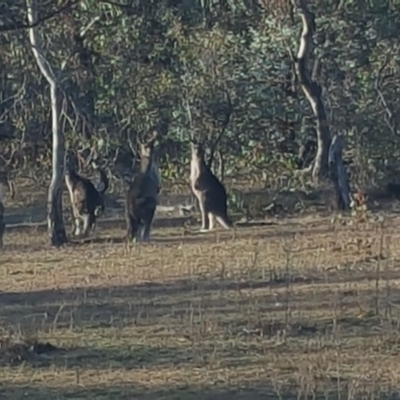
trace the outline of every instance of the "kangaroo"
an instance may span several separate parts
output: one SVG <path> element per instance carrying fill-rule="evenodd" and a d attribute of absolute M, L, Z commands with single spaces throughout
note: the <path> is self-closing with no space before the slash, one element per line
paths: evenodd
<path fill-rule="evenodd" d="M 192 157 L 191 162 L 190 182 L 192 190 L 196 198 L 198 199 L 202 222 L 200 233 L 214 230 L 214 219 L 216 219 L 220 225 L 226 229 L 231 229 L 232 223 L 227 214 L 227 196 L 226 191 L 223 185 L 206 164 L 205 159 L 205 152 L 201 144 L 192 141 L 191 146 Z M 206 221 L 208 216 L 209 227 L 207 231 Z"/>
<path fill-rule="evenodd" d="M 0 173 L 0 250 L 2 250 L 4 245 L 3 238 L 5 231 L 6 225 L 4 221 L 4 213 L 5 211 L 3 197 L 3 185 L 7 185 L 9 189 L 10 193 L 10 196 L 13 200 L 15 194 L 14 185 L 7 177 L 5 174 Z"/>
<path fill-rule="evenodd" d="M 83 222 L 83 236 L 86 237 L 89 233 L 89 231 L 94 231 L 96 223 L 96 219 L 104 213 L 104 194 L 108 188 L 109 182 L 105 171 L 98 167 L 98 171 L 100 175 L 100 186 L 97 190 L 89 180 L 78 175 L 74 168 L 68 167 L 65 176 L 66 185 L 69 193 L 74 221 L 75 228 L 74 232 L 75 236 L 79 236 L 81 233 L 80 223 Z"/>
<path fill-rule="evenodd" d="M 160 180 L 157 163 L 155 159 L 155 154 L 154 143 L 157 135 L 153 135 L 153 137 L 145 143 L 139 143 L 140 168 L 138 172 L 134 177 L 127 191 L 125 201 L 125 215 L 127 227 L 127 241 L 135 240 L 150 241 L 150 232 L 156 208 L 158 204 L 158 197 L 160 190 Z"/>

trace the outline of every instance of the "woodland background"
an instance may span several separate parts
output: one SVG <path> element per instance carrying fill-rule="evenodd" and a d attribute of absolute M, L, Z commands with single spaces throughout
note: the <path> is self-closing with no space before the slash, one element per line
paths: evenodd
<path fill-rule="evenodd" d="M 310 160 L 299 157 L 299 147 L 315 140 L 314 118 L 309 103 L 295 82 L 289 48 L 296 55 L 302 23 L 285 0 L 191 0 L 73 1 L 39 1 L 38 19 L 57 14 L 40 24 L 43 45 L 50 62 L 58 68 L 63 95 L 62 127 L 67 147 L 79 151 L 83 168 L 90 152 L 95 148 L 101 158 L 113 161 L 110 171 L 117 179 L 128 169 L 135 137 L 155 128 L 160 132 L 160 163 L 164 192 L 184 192 L 188 190 L 189 149 L 190 134 L 205 135 L 213 142 L 220 138 L 218 148 L 224 160 L 224 178 L 231 188 L 268 188 L 281 189 L 304 185 L 295 170 L 305 167 Z M 327 111 L 332 134 L 341 133 L 345 139 L 345 155 L 353 186 L 376 185 L 383 180 L 396 181 L 400 147 L 397 124 L 400 70 L 399 58 L 400 0 L 320 0 L 308 3 L 316 17 L 316 33 L 314 37 L 313 76 L 323 88 L 323 100 Z M 26 7 L 22 0 L 8 0 L 0 3 L 0 152 L 3 164 L 10 163 L 15 179 L 29 179 L 35 186 L 47 187 L 51 174 L 51 113 L 48 85 L 35 63 L 26 30 L 13 28 L 26 22 Z M 384 95 L 384 105 L 377 89 Z"/>

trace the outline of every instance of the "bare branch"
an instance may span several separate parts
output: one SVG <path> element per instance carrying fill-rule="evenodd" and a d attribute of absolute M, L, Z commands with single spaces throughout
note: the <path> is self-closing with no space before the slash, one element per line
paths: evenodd
<path fill-rule="evenodd" d="M 82 29 L 79 35 L 82 40 L 83 40 L 90 29 L 100 20 L 100 16 L 96 16 L 92 21 L 90 21 L 88 25 Z"/>
<path fill-rule="evenodd" d="M 108 4 L 110 5 L 124 9 L 131 9 L 133 4 L 133 0 L 128 4 L 122 4 L 108 0 L 101 0 L 100 3 Z"/>
<path fill-rule="evenodd" d="M 11 165 L 15 158 L 17 152 L 17 148 L 13 148 L 10 155 L 7 160 L 2 154 L 1 157 L 3 161 L 2 164 L 3 169 L 8 171 Z"/>
<path fill-rule="evenodd" d="M 133 143 L 132 138 L 130 134 L 128 134 L 128 145 L 130 150 L 132 154 L 134 159 L 137 159 L 137 151 Z"/>
<path fill-rule="evenodd" d="M 53 70 L 46 60 L 40 47 L 38 42 L 38 38 L 35 30 L 31 27 L 29 30 L 29 36 L 33 53 L 37 62 L 37 64 L 41 72 L 46 79 L 50 85 L 55 84 L 56 78 Z M 31 1 L 27 0 L 27 9 L 28 21 L 31 23 L 32 27 L 37 19 L 37 11 Z"/>
<path fill-rule="evenodd" d="M 16 99 L 19 101 L 21 101 L 25 93 L 26 89 L 26 77 L 24 74 L 22 86 L 21 87 L 16 94 L 13 95 L 0 102 L 0 106 L 4 105 L 5 104 L 9 101 L 15 99 Z"/>
<path fill-rule="evenodd" d="M 208 161 L 208 167 L 211 168 L 211 166 L 214 160 L 214 155 L 217 148 L 224 134 L 233 114 L 234 110 L 231 98 L 228 91 L 226 89 L 225 93 L 227 102 L 227 108 L 225 112 L 225 118 L 221 125 L 220 131 L 217 137 L 214 141 L 211 141 L 210 152 L 210 157 Z"/>
<path fill-rule="evenodd" d="M 33 21 L 29 21 L 29 23 L 19 23 L 0 25 L 0 33 L 3 33 L 23 29 L 27 29 L 34 28 L 40 25 L 46 21 L 51 19 L 60 14 L 79 3 L 82 0 L 67 0 L 60 8 L 44 16 Z"/>
<path fill-rule="evenodd" d="M 310 165 L 305 168 L 297 170 L 294 171 L 294 175 L 306 175 L 311 173 L 313 169 L 315 161 L 315 160 L 311 162 Z"/>
<path fill-rule="evenodd" d="M 382 90 L 384 82 L 393 74 L 383 76 L 382 74 L 385 68 L 386 68 L 390 61 L 389 56 L 386 56 L 384 61 L 382 65 L 379 69 L 375 81 L 375 87 L 377 91 L 378 95 L 379 102 L 382 106 L 386 114 L 385 121 L 388 127 L 393 135 L 400 136 L 397 118 L 395 117 L 395 113 L 387 100 L 384 95 Z"/>

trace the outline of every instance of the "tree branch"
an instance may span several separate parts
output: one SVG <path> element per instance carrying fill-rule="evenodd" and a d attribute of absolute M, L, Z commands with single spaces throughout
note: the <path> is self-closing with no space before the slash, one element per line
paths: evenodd
<path fill-rule="evenodd" d="M 313 37 L 315 30 L 315 15 L 308 9 L 306 0 L 299 0 L 299 13 L 302 20 L 303 26 L 300 40 L 300 44 L 295 65 L 297 77 L 304 93 L 309 101 L 315 115 L 317 114 L 317 99 L 321 94 L 322 91 L 317 82 L 313 81 L 308 70 L 308 62 L 313 49 Z M 293 6 L 296 2 L 296 0 L 292 0 Z"/>
<path fill-rule="evenodd" d="M 128 4 L 123 4 L 117 3 L 113 1 L 107 0 L 102 0 L 99 2 L 106 4 L 107 4 L 124 9 L 131 9 L 133 5 L 133 0 Z"/>
<path fill-rule="evenodd" d="M 215 140 L 211 140 L 210 151 L 210 157 L 208 161 L 208 166 L 210 169 L 214 160 L 215 152 L 228 126 L 232 116 L 234 109 L 231 98 L 227 89 L 225 92 L 227 104 L 227 108 L 225 109 L 224 120 L 221 124 L 220 131 L 216 139 Z"/>
<path fill-rule="evenodd" d="M 308 9 L 307 0 L 291 0 L 293 7 L 298 7 L 298 12 L 302 21 L 302 30 L 298 52 L 296 58 L 293 54 L 290 49 L 289 53 L 294 63 L 297 79 L 305 96 L 309 102 L 316 120 L 317 142 L 318 140 L 317 153 L 313 170 L 313 177 L 315 181 L 327 174 L 328 170 L 328 154 L 330 145 L 331 137 L 329 126 L 327 120 L 326 111 L 322 99 L 322 88 L 313 78 L 308 67 L 309 59 L 313 51 L 313 36 L 316 30 L 315 19 L 315 15 Z M 318 61 L 314 66 L 314 75 L 315 70 L 318 66 Z"/>
<path fill-rule="evenodd" d="M 64 150 L 65 152 L 64 138 L 60 128 L 61 103 L 59 85 L 55 77 L 54 70 L 44 56 L 40 43 L 40 37 L 36 28 L 32 27 L 29 30 L 29 37 L 34 57 L 39 68 L 42 74 L 48 82 L 50 87 L 50 95 L 52 115 L 52 176 L 49 188 L 48 197 L 48 230 L 52 245 L 59 246 L 66 242 L 66 236 L 62 208 L 62 194 L 64 170 Z M 34 25 L 37 20 L 37 0 L 26 0 L 27 17 L 30 25 Z"/>
<path fill-rule="evenodd" d="M 39 69 L 50 85 L 55 84 L 56 79 L 53 71 L 51 67 L 47 62 L 44 56 L 41 48 L 39 44 L 39 40 L 37 36 L 37 33 L 34 28 L 30 27 L 29 30 L 29 36 L 32 49 L 33 53 L 38 65 Z M 35 25 L 35 21 L 37 21 L 37 11 L 30 0 L 27 0 L 27 15 L 29 23 L 33 26 Z"/>
<path fill-rule="evenodd" d="M 382 76 L 383 71 L 389 63 L 389 56 L 386 56 L 385 60 L 380 68 L 379 68 L 377 76 L 375 80 L 375 87 L 378 93 L 379 101 L 383 108 L 386 114 L 385 121 L 392 134 L 396 136 L 400 136 L 397 119 L 396 120 L 395 114 L 384 95 L 382 89 L 384 82 L 391 75 Z"/>
<path fill-rule="evenodd" d="M 67 0 L 64 5 L 63 5 L 58 9 L 34 21 L 30 21 L 28 16 L 28 23 L 17 23 L 1 25 L 0 28 L 0 33 L 3 33 L 23 29 L 30 29 L 36 27 L 40 25 L 44 22 L 51 19 L 60 14 L 79 3 L 82 0 Z"/>

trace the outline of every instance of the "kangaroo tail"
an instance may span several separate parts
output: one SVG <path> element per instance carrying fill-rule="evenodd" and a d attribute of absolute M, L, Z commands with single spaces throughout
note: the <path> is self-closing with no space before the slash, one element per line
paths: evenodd
<path fill-rule="evenodd" d="M 220 214 L 220 216 L 216 216 L 216 219 L 220 224 L 222 226 L 226 229 L 229 229 L 233 227 L 233 224 L 229 217 L 226 215 L 221 216 Z"/>

